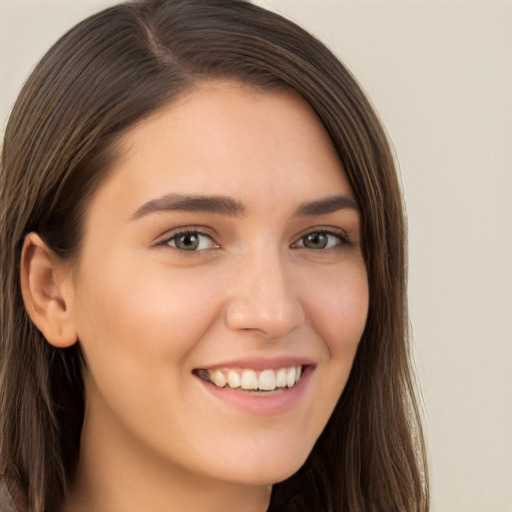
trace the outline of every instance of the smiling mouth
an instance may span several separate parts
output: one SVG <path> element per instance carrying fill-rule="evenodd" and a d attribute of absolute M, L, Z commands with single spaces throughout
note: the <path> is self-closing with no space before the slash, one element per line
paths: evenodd
<path fill-rule="evenodd" d="M 300 380 L 303 374 L 304 366 L 294 366 L 281 368 L 277 370 L 269 369 L 258 371 L 251 369 L 231 369 L 227 368 L 219 369 L 198 369 L 193 371 L 194 375 L 205 381 L 210 383 L 219 388 L 223 388 L 235 390 L 242 392 L 261 393 L 266 393 L 279 392 L 294 387 Z"/>

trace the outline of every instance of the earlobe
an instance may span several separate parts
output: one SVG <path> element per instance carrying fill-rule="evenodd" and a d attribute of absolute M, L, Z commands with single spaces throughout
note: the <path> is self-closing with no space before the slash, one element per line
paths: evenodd
<path fill-rule="evenodd" d="M 59 348 L 64 348 L 73 345 L 77 340 L 76 332 L 72 317 L 72 290 L 69 273 L 69 264 L 54 254 L 36 233 L 29 233 L 25 239 L 21 257 L 20 274 L 22 295 L 27 312 L 33 322 L 49 343 Z"/>

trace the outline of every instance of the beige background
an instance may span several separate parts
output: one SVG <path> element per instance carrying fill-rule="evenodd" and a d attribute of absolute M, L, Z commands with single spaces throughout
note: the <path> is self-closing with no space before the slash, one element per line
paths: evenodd
<path fill-rule="evenodd" d="M 433 487 L 433 512 L 512 512 L 512 1 L 439 1 L 273 0 L 272 7 L 313 30 L 333 48 L 351 68 L 373 100 L 386 125 L 400 162 L 410 226 L 410 306 L 417 367 L 424 398 Z M 32 65 L 55 39 L 76 21 L 113 1 L 87 0 L 0 0 L 0 122 L 2 127 L 17 91 Z"/>

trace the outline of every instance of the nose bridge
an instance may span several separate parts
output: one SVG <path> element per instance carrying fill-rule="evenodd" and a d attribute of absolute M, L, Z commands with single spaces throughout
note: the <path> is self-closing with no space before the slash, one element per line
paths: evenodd
<path fill-rule="evenodd" d="M 272 250 L 267 247 L 241 256 L 236 274 L 233 276 L 234 282 L 233 292 L 227 310 L 227 323 L 232 329 L 257 331 L 268 337 L 273 338 L 282 337 L 299 327 L 304 321 L 304 314 L 302 302 L 295 288 L 292 276 L 285 255 L 280 254 L 276 249 Z"/>

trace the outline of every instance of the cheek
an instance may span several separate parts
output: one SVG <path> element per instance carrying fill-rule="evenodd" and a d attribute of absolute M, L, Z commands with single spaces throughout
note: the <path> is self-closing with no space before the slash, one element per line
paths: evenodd
<path fill-rule="evenodd" d="M 164 443 L 155 429 L 157 425 L 174 424 L 176 416 L 188 417 L 190 402 L 183 399 L 189 391 L 190 362 L 189 358 L 217 315 L 215 299 L 199 282 L 182 272 L 171 276 L 169 270 L 162 267 L 155 271 L 155 266 L 134 265 L 131 269 L 131 278 L 126 280 L 126 272 L 122 269 L 121 260 L 117 259 L 117 265 L 103 270 L 83 280 L 78 302 L 77 329 L 87 368 L 85 375 L 89 413 L 95 422 L 106 424 L 113 415 L 147 440 Z"/>
<path fill-rule="evenodd" d="M 123 258 L 117 257 L 115 265 L 89 266 L 96 269 L 94 273 L 83 277 L 78 287 L 76 324 L 78 336 L 87 359 L 100 365 L 106 365 L 109 358 L 114 372 L 113 358 L 115 357 L 115 367 L 124 367 L 119 371 L 127 371 L 127 366 L 132 365 L 134 370 L 152 362 L 172 359 L 175 363 L 181 361 L 209 327 L 217 313 L 211 290 L 211 279 L 197 279 L 185 272 L 171 272 L 162 265 L 143 265 L 131 263 L 123 266 Z"/>
<path fill-rule="evenodd" d="M 310 296 L 309 308 L 316 330 L 324 341 L 332 359 L 341 358 L 342 363 L 351 363 L 365 327 L 368 312 L 369 296 L 366 272 L 362 263 L 351 270 L 332 275 L 330 279 L 324 280 L 325 286 L 318 290 L 316 294 Z"/>
<path fill-rule="evenodd" d="M 309 321 L 316 334 L 316 339 L 321 340 L 322 352 L 317 368 L 318 380 L 315 384 L 315 414 L 311 416 L 311 430 L 320 434 L 338 402 L 348 380 L 358 346 L 366 324 L 369 300 L 368 283 L 363 262 L 354 265 L 346 266 L 339 272 L 328 268 L 330 276 L 317 274 L 309 283 L 310 292 L 305 306 L 308 312 Z M 316 286 L 310 286 L 314 282 Z"/>

